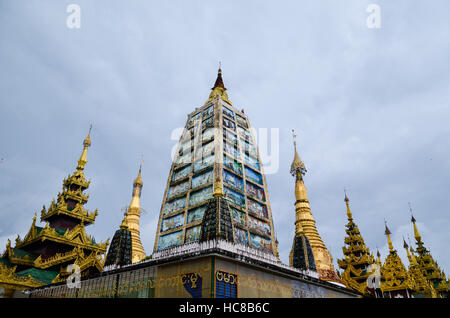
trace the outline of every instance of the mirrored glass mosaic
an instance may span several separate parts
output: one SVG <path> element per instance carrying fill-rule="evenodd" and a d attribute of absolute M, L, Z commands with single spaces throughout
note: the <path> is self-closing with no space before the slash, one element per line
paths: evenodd
<path fill-rule="evenodd" d="M 206 210 L 206 205 L 205 205 L 189 210 L 188 212 L 187 219 L 187 223 L 191 223 L 200 220 L 202 220 L 205 212 Z"/>
<path fill-rule="evenodd" d="M 232 207 L 230 207 L 231 213 L 231 215 L 235 224 L 238 224 L 242 226 L 246 226 L 247 224 L 247 218 L 246 213 L 243 212 L 236 209 Z"/>
<path fill-rule="evenodd" d="M 230 109 L 225 106 L 222 106 L 223 112 L 223 114 L 233 119 L 234 119 L 234 112 Z"/>
<path fill-rule="evenodd" d="M 260 203 L 249 198 L 247 200 L 248 209 L 249 213 L 253 213 L 258 216 L 261 217 L 268 219 L 268 211 L 266 205 Z"/>
<path fill-rule="evenodd" d="M 205 184 L 213 181 L 213 171 L 212 169 L 197 175 L 193 176 L 191 184 L 191 188 L 193 189 Z"/>
<path fill-rule="evenodd" d="M 271 240 L 267 239 L 256 234 L 250 233 L 251 241 L 251 246 L 257 248 L 261 249 L 272 252 L 272 247 Z"/>
<path fill-rule="evenodd" d="M 183 197 L 167 202 L 166 203 L 163 210 L 163 215 L 166 215 L 172 212 L 182 209 L 186 207 L 186 198 L 184 195 Z"/>
<path fill-rule="evenodd" d="M 260 163 L 259 165 L 258 159 L 252 157 L 245 153 L 244 154 L 244 159 L 246 164 L 257 170 L 261 170 L 260 167 Z"/>
<path fill-rule="evenodd" d="M 170 198 L 171 198 L 184 192 L 187 191 L 188 187 L 188 181 L 186 181 L 172 186 L 168 188 L 168 193 L 167 197 Z"/>
<path fill-rule="evenodd" d="M 232 158 L 227 156 L 224 153 L 224 163 L 223 163 L 225 167 L 232 170 L 237 173 L 242 175 L 242 164 L 236 160 Z"/>
<path fill-rule="evenodd" d="M 249 216 L 248 219 L 248 227 L 262 234 L 270 237 L 271 236 L 271 232 L 269 224 L 253 217 Z"/>
<path fill-rule="evenodd" d="M 237 227 L 234 227 L 234 239 L 236 243 L 244 244 L 249 245 L 249 239 L 248 232 L 245 230 L 241 229 Z"/>
<path fill-rule="evenodd" d="M 264 189 L 257 186 L 249 182 L 246 182 L 246 193 L 262 201 L 265 201 L 265 196 Z"/>
<path fill-rule="evenodd" d="M 183 230 L 165 235 L 159 237 L 158 244 L 158 250 L 161 250 L 169 247 L 181 245 L 182 243 L 182 238 Z"/>
<path fill-rule="evenodd" d="M 202 189 L 191 193 L 190 196 L 189 201 L 189 205 L 192 206 L 200 203 L 212 198 L 212 186 L 209 186 Z"/>
<path fill-rule="evenodd" d="M 238 149 L 239 148 L 236 148 L 231 144 L 225 141 L 223 143 L 224 151 L 231 155 L 233 155 L 235 158 L 240 159 L 240 153 Z"/>
<path fill-rule="evenodd" d="M 161 230 L 162 232 L 170 230 L 178 227 L 183 225 L 184 223 L 184 213 L 183 213 L 167 218 L 163 219 L 161 225 Z"/>
<path fill-rule="evenodd" d="M 185 243 L 189 243 L 191 242 L 198 241 L 200 236 L 201 228 L 201 226 L 196 226 L 194 227 L 193 227 L 186 229 L 185 239 Z"/>
<path fill-rule="evenodd" d="M 191 166 L 190 164 L 178 170 L 174 170 L 174 171 L 172 175 L 172 181 L 176 181 L 186 177 L 188 176 L 191 170 Z"/>
<path fill-rule="evenodd" d="M 263 185 L 263 180 L 262 175 L 254 170 L 249 168 L 246 165 L 245 167 L 245 174 L 247 178 L 255 182 L 261 184 L 259 185 Z"/>
<path fill-rule="evenodd" d="M 229 129 L 233 130 L 234 131 L 236 130 L 236 126 L 234 122 L 235 121 L 229 120 L 230 119 L 224 117 L 223 120 L 223 125 Z"/>
<path fill-rule="evenodd" d="M 240 190 L 243 190 L 244 187 L 242 178 L 234 174 L 227 171 L 228 170 L 223 170 L 223 181 L 227 184 L 232 186 Z"/>
<path fill-rule="evenodd" d="M 194 162 L 194 172 L 204 169 L 208 167 L 213 166 L 214 162 L 214 154 L 212 154 L 205 157 L 201 158 L 200 158 Z"/>
<path fill-rule="evenodd" d="M 245 199 L 244 195 L 230 188 L 225 186 L 224 188 L 224 192 L 226 199 L 227 199 L 231 202 L 240 207 L 245 208 Z"/>

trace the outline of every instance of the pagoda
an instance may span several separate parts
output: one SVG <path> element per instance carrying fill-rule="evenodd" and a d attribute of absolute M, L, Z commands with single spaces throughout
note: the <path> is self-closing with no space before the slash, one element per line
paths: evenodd
<path fill-rule="evenodd" d="M 378 273 L 379 266 L 374 257 L 370 252 L 369 248 L 367 247 L 358 227 L 355 223 L 353 219 L 349 204 L 349 200 L 346 193 L 345 195 L 345 201 L 347 208 L 347 212 L 348 222 L 346 226 L 346 230 L 347 236 L 344 241 L 345 245 L 343 248 L 344 259 L 340 260 L 337 260 L 339 266 L 343 271 L 341 278 L 342 280 L 348 288 L 355 290 L 366 296 L 371 297 L 376 296 L 375 291 L 377 286 L 369 286 L 368 278 L 370 279 Z"/>
<path fill-rule="evenodd" d="M 295 236 L 293 242 L 292 248 L 289 256 L 290 266 L 304 270 L 309 270 L 316 271 L 316 266 L 313 252 L 308 237 L 307 237 L 300 221 L 301 217 L 300 213 L 301 209 L 296 207 Z M 303 162 L 301 161 L 296 149 L 296 136 L 293 130 L 295 156 L 294 154 L 294 162 L 291 165 L 291 174 L 297 178 L 302 178 L 306 172 L 306 168 Z M 295 191 L 296 199 L 299 203 L 302 199 L 302 193 L 298 191 Z"/>
<path fill-rule="evenodd" d="M 417 255 L 417 262 L 423 274 L 427 280 L 431 283 L 438 295 L 438 297 L 442 297 L 447 294 L 449 290 L 445 275 L 431 255 L 430 251 L 426 249 L 422 241 L 420 234 L 416 225 L 416 221 L 413 215 L 410 220 L 413 224 L 415 238 L 417 247 L 415 251 Z"/>
<path fill-rule="evenodd" d="M 302 231 L 308 240 L 312 250 L 316 269 L 320 279 L 343 284 L 332 264 L 332 257 L 319 234 L 316 227 L 316 223 L 312 214 L 309 201 L 308 202 L 307 190 L 303 180 L 303 177 L 307 171 L 305 166 L 298 154 L 295 142 L 294 143 L 294 159 L 291 168 L 291 173 L 295 178 L 295 195 L 296 199 L 295 203 L 296 219 L 296 235 Z M 295 253 L 295 241 L 290 256 L 292 264 Z M 296 136 L 294 133 L 294 139 Z"/>
<path fill-rule="evenodd" d="M 232 105 L 223 82 L 222 72 L 219 67 L 217 78 L 208 99 L 204 104 L 189 114 L 171 166 L 161 206 L 154 248 L 154 253 L 160 251 L 211 238 L 222 239 L 238 244 L 242 244 L 272 255 L 278 257 L 277 247 L 266 181 L 258 150 L 250 123 L 243 110 L 239 110 Z"/>
<path fill-rule="evenodd" d="M 389 254 L 386 258 L 381 270 L 381 288 L 384 298 L 413 298 L 413 294 L 414 286 L 410 274 L 402 262 L 397 252 L 394 248 L 390 236 L 391 233 L 386 223 L 385 228 L 385 234 L 387 237 L 389 250 Z"/>
<path fill-rule="evenodd" d="M 90 183 L 86 179 L 83 171 L 87 162 L 87 148 L 91 145 L 90 132 L 83 143 L 83 150 L 74 173 L 63 180 L 63 187 L 62 192 L 58 194 L 57 199 L 52 201 L 48 209 L 44 206 L 41 212 L 40 221 L 45 222 L 45 226 L 41 227 L 36 224 L 37 215 L 34 216 L 30 229 L 22 240 L 18 235 L 13 248 L 9 239 L 6 246 L 6 250 L 0 259 L 0 285 L 4 285 L 6 289 L 20 290 L 26 288 L 35 287 L 65 280 L 72 273 L 66 271 L 67 265 L 74 264 L 79 266 L 82 277 L 95 273 L 101 272 L 104 264 L 104 256 L 109 242 L 97 243 L 93 237 L 86 234 L 85 227 L 95 222 L 98 211 L 89 212 L 84 207 L 90 196 L 84 193 L 88 188 Z"/>
<path fill-rule="evenodd" d="M 415 298 L 425 298 L 423 297 L 432 298 L 436 298 L 437 294 L 434 288 L 430 282 L 426 279 L 422 272 L 415 256 L 412 247 L 410 250 L 408 245 L 404 239 L 404 247 L 406 251 L 408 259 L 410 264 L 408 270 L 410 276 L 413 282 L 413 289 Z"/>
<path fill-rule="evenodd" d="M 126 212 L 120 227 L 116 232 L 111 243 L 106 259 L 105 266 L 116 265 L 121 266 L 142 261 L 146 256 L 140 238 L 140 217 L 141 211 L 140 204 L 140 200 L 143 184 L 140 166 L 138 174 L 133 183 L 132 200 Z"/>

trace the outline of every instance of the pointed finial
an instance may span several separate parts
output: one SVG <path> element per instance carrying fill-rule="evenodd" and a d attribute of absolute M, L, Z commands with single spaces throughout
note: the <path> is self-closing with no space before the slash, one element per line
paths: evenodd
<path fill-rule="evenodd" d="M 121 229 L 126 229 L 128 228 L 127 217 L 128 213 L 126 211 L 124 214 L 124 217 L 120 226 Z"/>
<path fill-rule="evenodd" d="M 404 244 L 403 246 L 407 251 L 409 247 L 405 240 L 404 236 L 403 238 L 403 242 Z"/>
<path fill-rule="evenodd" d="M 346 192 L 346 190 L 344 187 L 344 192 L 345 196 L 344 200 L 346 204 L 347 208 L 347 212 L 348 220 L 351 221 L 352 219 L 352 215 L 349 204 L 349 199 Z"/>
<path fill-rule="evenodd" d="M 221 63 L 219 66 L 217 78 L 214 85 L 212 89 L 213 90 L 218 87 L 222 88 L 222 89 L 226 90 L 226 89 L 223 82 L 222 76 Z"/>
<path fill-rule="evenodd" d="M 304 164 L 301 160 L 298 154 L 296 146 L 296 139 L 297 135 L 294 130 L 295 129 L 292 129 L 292 133 L 294 146 L 294 159 L 291 165 L 290 173 L 300 179 L 306 174 L 307 170 Z"/>
<path fill-rule="evenodd" d="M 143 186 L 143 182 L 142 178 L 141 173 L 142 164 L 140 164 L 138 175 L 134 181 L 133 184 L 135 185 L 139 185 Z"/>
<path fill-rule="evenodd" d="M 385 221 L 385 235 L 387 236 L 389 249 L 391 251 L 393 251 L 393 247 L 392 242 L 390 236 L 391 233 L 387 225 L 386 219 Z"/>
<path fill-rule="evenodd" d="M 77 170 L 83 170 L 87 162 L 87 148 L 91 145 L 90 134 L 92 128 L 92 124 L 91 123 L 88 135 L 84 140 L 83 143 L 83 150 L 78 162 Z"/>

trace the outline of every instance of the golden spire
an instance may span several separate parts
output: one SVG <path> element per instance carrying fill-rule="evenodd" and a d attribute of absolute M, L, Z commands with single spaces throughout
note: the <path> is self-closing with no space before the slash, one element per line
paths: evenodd
<path fill-rule="evenodd" d="M 414 235 L 418 243 L 421 243 L 421 237 L 415 222 L 417 221 L 415 219 L 412 212 L 412 208 L 410 202 L 408 202 L 409 207 L 411 215 L 411 222 L 413 223 L 414 231 Z"/>
<path fill-rule="evenodd" d="M 138 175 L 134 181 L 133 184 L 132 200 L 130 204 L 130 208 L 135 208 L 140 209 L 140 200 L 141 192 L 143 185 L 143 183 L 141 175 L 141 169 L 142 165 L 140 165 Z"/>
<path fill-rule="evenodd" d="M 345 196 L 344 201 L 346 202 L 347 210 L 347 214 L 349 222 L 351 219 L 352 221 L 352 215 L 349 205 L 349 198 L 347 196 L 346 190 L 344 189 Z"/>
<path fill-rule="evenodd" d="M 385 219 L 385 234 L 387 237 L 389 249 L 392 253 L 393 249 L 394 251 L 393 246 L 390 236 L 391 233 L 388 227 L 387 228 L 387 223 Z"/>
<path fill-rule="evenodd" d="M 314 256 L 316 268 L 320 279 L 342 283 L 334 268 L 332 257 L 317 230 L 315 221 L 311 211 L 310 204 L 308 200 L 307 190 L 303 180 L 303 176 L 307 171 L 305 166 L 297 152 L 296 143 L 296 134 L 292 129 L 294 142 L 294 159 L 291 165 L 290 173 L 296 178 L 295 187 L 295 206 L 296 216 L 295 225 L 296 229 L 295 231 L 296 235 L 304 233 L 310 244 Z"/>
<path fill-rule="evenodd" d="M 87 148 L 91 145 L 90 134 L 92 127 L 92 125 L 90 125 L 88 136 L 84 139 L 83 144 L 84 147 L 81 155 L 78 161 L 77 171 L 78 170 L 84 170 L 84 167 L 87 162 Z"/>
<path fill-rule="evenodd" d="M 222 77 L 222 72 L 221 67 L 219 64 L 218 74 L 215 82 L 211 92 L 208 99 L 205 103 L 206 104 L 208 103 L 215 98 L 218 97 L 225 101 L 231 105 L 232 105 L 231 101 L 229 101 L 225 86 L 224 85 Z"/>
<path fill-rule="evenodd" d="M 135 185 L 139 185 L 143 186 L 143 183 L 141 175 L 141 169 L 142 165 L 141 164 L 139 170 L 138 175 L 134 181 L 133 185 L 134 184 Z"/>
<path fill-rule="evenodd" d="M 121 225 L 121 228 L 126 228 L 131 232 L 132 254 L 132 263 L 138 262 L 145 258 L 145 253 L 140 238 L 140 217 L 141 213 L 140 200 L 143 184 L 141 173 L 142 169 L 142 163 L 139 169 L 138 175 L 133 183 L 132 199 Z"/>

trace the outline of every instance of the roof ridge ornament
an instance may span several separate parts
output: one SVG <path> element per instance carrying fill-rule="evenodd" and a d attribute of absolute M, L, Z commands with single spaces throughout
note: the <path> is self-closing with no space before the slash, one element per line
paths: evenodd
<path fill-rule="evenodd" d="M 294 146 L 294 159 L 291 165 L 290 173 L 294 176 L 301 178 L 305 175 L 307 171 L 306 167 L 300 158 L 297 151 L 296 144 L 296 139 L 297 135 L 295 133 L 294 129 L 292 129 L 292 133 Z"/>

